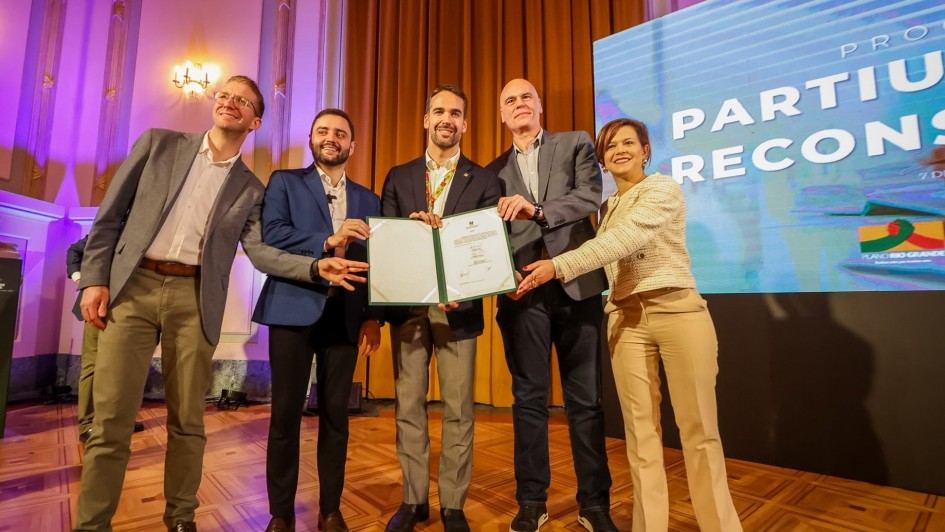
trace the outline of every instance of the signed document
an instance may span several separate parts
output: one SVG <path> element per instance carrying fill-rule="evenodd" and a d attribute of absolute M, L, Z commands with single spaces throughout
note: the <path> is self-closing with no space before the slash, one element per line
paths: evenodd
<path fill-rule="evenodd" d="M 512 257 L 505 223 L 499 216 L 494 206 L 443 218 L 443 229 L 434 229 L 418 220 L 398 218 L 368 217 L 372 235 L 368 240 L 368 259 L 371 265 L 368 275 L 370 305 L 413 305 L 458 302 L 511 291 L 517 288 Z"/>

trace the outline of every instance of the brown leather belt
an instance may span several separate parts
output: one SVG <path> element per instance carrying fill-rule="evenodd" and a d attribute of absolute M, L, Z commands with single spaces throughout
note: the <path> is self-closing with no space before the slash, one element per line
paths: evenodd
<path fill-rule="evenodd" d="M 139 264 L 140 267 L 150 270 L 162 275 L 184 277 L 197 277 L 200 272 L 200 265 L 192 265 L 171 261 L 159 261 L 147 258 L 142 258 Z"/>

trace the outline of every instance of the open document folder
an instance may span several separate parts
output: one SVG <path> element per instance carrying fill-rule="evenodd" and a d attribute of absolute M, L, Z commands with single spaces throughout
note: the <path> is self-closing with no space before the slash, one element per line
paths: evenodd
<path fill-rule="evenodd" d="M 422 221 L 402 218 L 368 217 L 371 235 L 368 241 L 368 260 L 371 265 L 368 276 L 370 305 L 434 305 L 439 303 L 458 302 L 511 291 L 517 288 L 511 251 L 505 222 L 499 216 L 496 207 L 490 207 L 442 218 L 442 229 L 434 229 Z"/>

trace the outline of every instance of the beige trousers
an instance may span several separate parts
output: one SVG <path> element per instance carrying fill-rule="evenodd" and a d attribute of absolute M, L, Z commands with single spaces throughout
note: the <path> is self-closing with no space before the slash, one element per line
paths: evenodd
<path fill-rule="evenodd" d="M 170 527 L 178 520 L 193 521 L 198 502 L 196 495 L 200 483 L 205 442 L 204 421 L 205 396 L 210 384 L 211 362 L 214 349 L 203 334 L 199 309 L 198 278 L 164 276 L 138 267 L 110 309 L 105 330 L 100 332 L 92 396 L 94 407 L 91 438 L 86 444 L 75 530 L 111 530 L 111 520 L 117 507 L 130 454 L 130 444 L 136 415 L 139 410 L 155 347 L 160 339 L 163 377 L 165 386 L 168 438 L 165 459 L 164 494 L 166 501 L 164 520 Z"/>
<path fill-rule="evenodd" d="M 658 366 L 662 360 L 676 420 L 680 433 L 690 494 L 698 524 L 702 531 L 742 531 L 728 487 L 723 451 L 718 428 L 715 389 L 718 370 L 716 332 L 704 300 L 695 290 L 669 288 L 636 294 L 617 302 L 608 302 L 605 310 L 608 314 L 608 337 L 617 389 L 625 425 L 627 451 L 633 482 L 634 506 L 632 528 L 634 532 L 666 531 L 668 527 L 669 498 L 664 464 L 659 404 L 661 400 Z"/>
<path fill-rule="evenodd" d="M 430 478 L 430 439 L 428 427 L 427 398 L 431 355 L 435 352 L 443 411 L 438 480 L 438 491 L 441 508 L 463 509 L 471 479 L 474 423 L 473 391 L 476 349 L 476 339 L 455 340 L 444 311 L 432 306 L 412 308 L 410 318 L 401 326 L 391 328 L 395 367 L 397 453 L 403 474 L 403 502 L 409 504 L 428 503 Z"/>

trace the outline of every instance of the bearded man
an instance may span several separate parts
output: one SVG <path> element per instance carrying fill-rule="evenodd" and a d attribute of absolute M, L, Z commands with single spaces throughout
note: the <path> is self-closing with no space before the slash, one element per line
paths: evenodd
<path fill-rule="evenodd" d="M 349 433 L 348 401 L 359 350 L 368 357 L 380 345 L 380 313 L 367 307 L 367 293 L 362 284 L 350 292 L 328 282 L 312 285 L 272 276 L 264 284 L 252 320 L 269 326 L 269 348 L 272 394 L 272 412 L 268 438 L 266 477 L 271 519 L 266 531 L 279 532 L 295 530 L 294 504 L 299 475 L 300 423 L 314 355 L 316 362 L 318 417 L 317 465 L 319 482 L 319 527 L 324 531 L 339 532 L 348 530 L 340 511 Z M 307 168 L 274 171 L 265 194 L 262 218 L 265 243 L 297 255 L 317 257 L 344 257 L 366 259 L 365 239 L 370 235 L 365 217 L 380 215 L 379 196 L 348 178 L 344 167 L 354 148 L 354 125 L 346 113 L 339 109 L 328 108 L 315 115 L 310 134 L 310 146 L 315 162 Z"/>
<path fill-rule="evenodd" d="M 387 524 L 386 532 L 409 532 L 419 523 L 429 519 L 430 453 L 426 400 L 431 356 L 435 354 L 442 400 L 444 404 L 438 483 L 440 513 L 445 532 L 465 532 L 470 530 L 463 508 L 471 478 L 474 418 L 473 387 L 476 339 L 484 330 L 482 302 L 478 300 L 435 306 L 387 307 L 387 318 L 391 323 L 391 342 L 395 365 L 397 451 L 403 474 L 403 502 Z M 409 162 L 392 168 L 387 175 L 382 190 L 382 211 L 384 216 L 414 218 L 436 227 L 441 226 L 440 217 L 496 205 L 502 192 L 498 176 L 461 155 L 460 141 L 467 128 L 467 97 L 460 88 L 452 85 L 440 85 L 433 90 L 427 99 L 423 121 L 427 142 L 425 154 Z"/>

